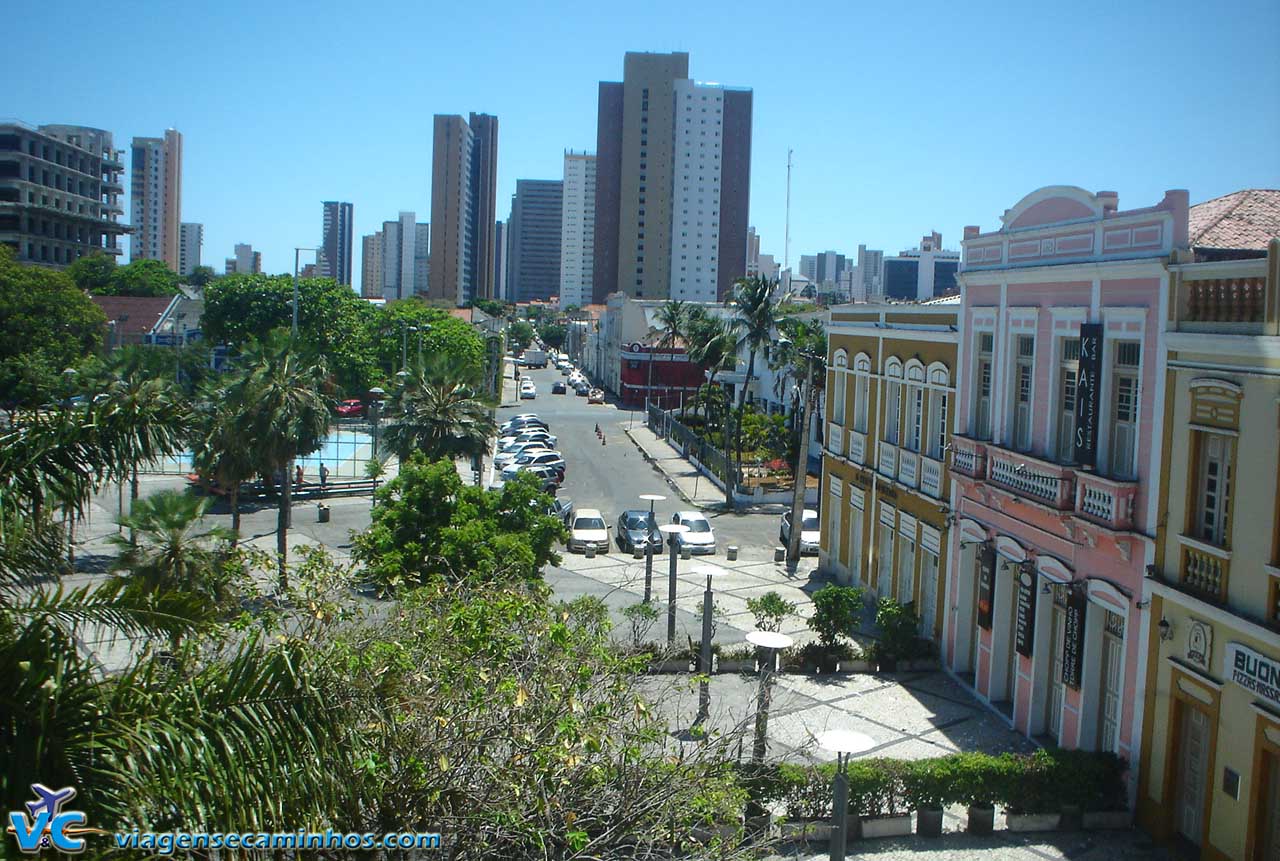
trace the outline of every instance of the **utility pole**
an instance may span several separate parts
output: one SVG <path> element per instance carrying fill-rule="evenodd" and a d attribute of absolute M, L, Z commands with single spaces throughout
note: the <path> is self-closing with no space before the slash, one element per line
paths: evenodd
<path fill-rule="evenodd" d="M 793 151 L 788 148 L 787 165 L 786 194 L 785 223 L 784 242 L 784 261 L 783 272 L 789 270 L 789 230 L 790 200 L 791 180 L 792 158 Z"/>

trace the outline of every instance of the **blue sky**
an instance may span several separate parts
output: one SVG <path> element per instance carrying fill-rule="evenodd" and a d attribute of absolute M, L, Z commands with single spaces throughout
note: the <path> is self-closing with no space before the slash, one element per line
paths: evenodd
<path fill-rule="evenodd" d="M 407 209 L 429 222 L 432 114 L 480 111 L 500 117 L 498 217 L 506 218 L 517 178 L 560 178 L 564 148 L 594 150 L 597 81 L 620 80 L 625 50 L 689 51 L 692 77 L 755 89 L 751 220 L 763 236 L 762 250 L 782 260 L 787 149 L 794 149 L 790 257 L 831 248 L 852 254 L 860 242 L 894 254 L 935 228 L 956 248 L 965 223 L 992 229 L 1002 211 L 1039 186 L 1064 183 L 1118 191 L 1122 208 L 1155 204 L 1167 188 L 1188 188 L 1193 203 L 1245 187 L 1280 187 L 1280 58 L 1280 4 L 1272 0 L 1042 4 L 847 2 L 439 3 L 221 2 L 205 4 L 75 2 L 13 6 L 10 39 L 0 57 L 1 117 L 98 126 L 115 132 L 118 147 L 175 126 L 185 137 L 183 220 L 205 223 L 204 261 L 218 269 L 239 240 L 261 250 L 267 271 L 290 270 L 293 246 L 319 243 L 322 199 L 353 201 L 358 237 Z"/>

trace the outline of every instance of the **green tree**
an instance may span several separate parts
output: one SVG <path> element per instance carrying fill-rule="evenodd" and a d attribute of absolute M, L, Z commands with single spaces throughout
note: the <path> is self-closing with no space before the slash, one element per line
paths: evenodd
<path fill-rule="evenodd" d="M 389 450 L 404 460 L 416 452 L 420 452 L 430 459 L 468 457 L 474 460 L 486 452 L 498 429 L 490 409 L 480 398 L 478 390 L 480 383 L 479 374 L 447 354 L 434 354 L 420 366 L 415 365 L 396 396 L 393 413 L 397 417 L 386 430 L 382 438 Z"/>
<path fill-rule="evenodd" d="M 361 396 L 371 387 L 385 379 L 378 371 L 376 358 L 371 347 L 371 336 L 377 312 L 371 304 L 359 298 L 351 289 L 328 278 L 313 278 L 299 280 L 299 345 L 302 350 L 324 356 L 340 388 L 353 396 Z M 265 340 L 275 329 L 290 328 L 292 320 L 293 278 L 286 275 L 239 274 L 219 278 L 206 287 L 202 327 L 206 339 L 215 343 L 223 342 L 235 349 L 252 340 Z"/>
<path fill-rule="evenodd" d="M 510 324 L 507 329 L 507 340 L 517 352 L 527 349 L 532 342 L 535 334 L 534 328 L 530 323 L 523 321 L 517 321 Z"/>
<path fill-rule="evenodd" d="M 785 394 L 784 388 L 792 378 L 798 380 L 798 401 L 793 412 L 792 437 L 797 454 L 793 466 L 794 484 L 791 517 L 793 523 L 799 523 L 802 516 L 807 488 L 807 478 L 810 437 L 809 428 L 817 409 L 819 393 L 824 387 L 827 338 L 821 320 L 803 320 L 792 317 L 784 319 L 779 324 L 781 333 L 770 354 L 771 367 L 784 371 L 777 379 L 775 392 L 781 399 Z M 788 545 L 787 560 L 793 565 L 799 561 L 801 529 L 792 529 Z"/>
<path fill-rule="evenodd" d="M 655 315 L 655 322 L 660 334 L 657 343 L 651 346 L 647 370 L 646 403 L 650 400 L 653 387 L 652 379 L 653 371 L 653 349 L 673 351 L 676 345 L 686 341 L 688 333 L 688 324 L 689 306 L 681 300 L 668 300 L 659 307 Z"/>
<path fill-rule="evenodd" d="M 391 380 L 403 365 L 416 361 L 419 334 L 407 331 L 416 326 L 421 334 L 423 356 L 446 355 L 457 361 L 468 375 L 481 372 L 484 366 L 484 347 L 482 339 L 470 324 L 451 315 L 446 310 L 430 306 L 418 296 L 394 302 L 377 309 L 370 323 L 368 336 L 373 346 L 377 366 L 387 380 Z"/>
<path fill-rule="evenodd" d="M 706 313 L 702 308 L 694 307 L 689 315 L 687 336 L 690 358 L 709 372 L 707 387 L 715 388 L 715 377 L 719 372 L 732 369 L 736 361 L 736 338 L 724 319 Z"/>
<path fill-rule="evenodd" d="M 472 305 L 486 314 L 491 317 L 501 319 L 509 316 L 510 307 L 497 300 L 486 299 L 482 299 L 473 300 Z"/>
<path fill-rule="evenodd" d="M 277 524 L 277 548 L 280 588 L 287 591 L 287 536 L 291 513 L 291 496 L 294 477 L 287 473 L 296 458 L 318 450 L 329 431 L 332 419 L 330 407 L 331 399 L 325 392 L 331 387 L 325 361 L 296 347 L 283 332 L 274 332 L 265 341 L 251 341 L 237 360 L 240 369 L 229 385 L 229 402 L 242 411 L 234 421 L 244 432 L 244 440 L 253 447 L 259 471 L 268 476 L 280 475 L 281 496 Z"/>
<path fill-rule="evenodd" d="M 771 342 L 782 316 L 778 311 L 778 303 L 772 298 L 777 283 L 758 275 L 738 279 L 733 292 L 725 303 L 732 313 L 730 325 L 737 336 L 737 349 L 745 346 L 748 350 L 748 367 L 739 395 L 737 411 L 741 416 L 751 384 L 755 377 L 755 365 L 757 354 Z M 735 424 L 734 438 L 737 460 L 741 461 L 741 418 Z M 732 489 L 733 479 L 726 481 L 726 497 L 730 505 L 734 504 Z M 726 443 L 726 454 L 732 462 L 734 454 Z M 735 472 L 731 466 L 731 475 Z"/>
<path fill-rule="evenodd" d="M 65 271 L 79 289 L 92 294 L 108 294 L 113 292 L 112 284 L 117 268 L 116 257 L 103 253 L 92 253 L 76 259 Z"/>
<path fill-rule="evenodd" d="M 226 492 L 232 516 L 231 541 L 233 545 L 239 541 L 241 516 L 239 497 L 241 484 L 254 476 L 259 468 L 254 449 L 248 443 L 246 423 L 251 419 L 251 409 L 237 399 L 251 393 L 244 387 L 231 386 L 219 381 L 206 389 L 196 403 L 195 428 L 192 444 L 193 466 L 200 475 L 213 481 L 218 488 Z"/>
<path fill-rule="evenodd" d="M 107 538 L 121 553 L 112 567 L 116 572 L 127 575 L 130 583 L 149 593 L 191 591 L 215 603 L 227 600 L 226 581 L 218 575 L 217 544 L 230 540 L 232 534 L 223 527 L 205 524 L 203 520 L 209 509 L 210 499 L 165 489 L 140 500 L 121 522 L 136 534 L 136 541 L 131 542 L 116 534 Z"/>
<path fill-rule="evenodd" d="M 106 295 L 133 296 L 170 296 L 179 293 L 179 276 L 159 260 L 149 259 L 140 259 L 123 266 L 117 266 L 112 274 L 111 281 L 104 290 L 100 291 Z"/>
<path fill-rule="evenodd" d="M 547 346 L 558 350 L 564 344 L 566 333 L 566 328 L 563 324 L 557 323 L 546 323 L 541 326 L 538 331 L 538 335 L 541 341 Z"/>
<path fill-rule="evenodd" d="M 106 320 L 100 309 L 62 272 L 17 263 L 8 246 L 0 246 L 0 403 L 39 405 L 56 384 L 56 378 L 64 369 L 77 367 L 86 357 L 97 352 L 101 347 Z"/>
<path fill-rule="evenodd" d="M 200 265 L 195 267 L 190 275 L 186 277 L 186 283 L 193 286 L 202 287 L 208 284 L 217 277 L 214 269 L 209 266 Z"/>
<path fill-rule="evenodd" d="M 379 489 L 371 527 L 355 539 L 355 558 L 362 563 L 371 579 L 388 593 L 440 579 L 452 582 L 471 581 L 536 580 L 545 565 L 558 562 L 554 547 L 567 536 L 561 519 L 545 513 L 550 501 L 532 475 L 520 475 L 495 492 L 464 484 L 451 460 L 429 461 L 418 453 L 401 463 L 399 474 Z"/>

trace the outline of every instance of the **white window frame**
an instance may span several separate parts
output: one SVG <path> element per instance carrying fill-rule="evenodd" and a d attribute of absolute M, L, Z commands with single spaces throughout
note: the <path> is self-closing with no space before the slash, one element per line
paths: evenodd
<path fill-rule="evenodd" d="M 1230 434 L 1199 430 L 1194 432 L 1198 449 L 1196 453 L 1197 466 L 1194 505 L 1194 519 L 1192 534 L 1195 539 L 1227 549 L 1231 546 L 1231 495 L 1236 477 L 1233 473 L 1236 438 Z M 1210 464 L 1218 464 L 1217 478 L 1220 487 L 1213 494 L 1214 503 L 1209 503 L 1208 483 L 1210 478 Z M 1215 446 L 1221 448 L 1219 453 L 1212 455 L 1210 449 Z"/>
<path fill-rule="evenodd" d="M 832 369 L 832 386 L 833 384 L 829 421 L 841 427 L 845 426 L 846 391 L 848 355 L 846 351 L 841 349 L 834 355 Z"/>
<path fill-rule="evenodd" d="M 994 328 L 975 329 L 974 336 L 973 389 L 974 394 L 971 418 L 972 434 L 975 439 L 988 440 L 994 439 L 996 397 L 996 339 Z M 983 376 L 982 372 L 984 361 L 987 365 L 990 375 L 985 409 L 983 405 Z M 986 335 L 990 337 L 992 346 L 990 352 L 985 352 L 981 349 L 983 339 Z"/>
<path fill-rule="evenodd" d="M 896 446 L 900 444 L 901 436 L 901 405 L 903 382 L 903 368 L 901 362 L 895 357 L 891 357 L 886 363 L 884 375 L 886 379 L 885 412 L 883 439 L 887 444 Z"/>
<path fill-rule="evenodd" d="M 1107 383 L 1108 394 L 1106 427 L 1108 435 L 1107 454 L 1108 474 L 1115 478 L 1125 480 L 1135 480 L 1137 473 L 1138 449 L 1138 430 L 1141 406 L 1141 378 L 1143 345 L 1140 340 L 1116 338 L 1110 342 L 1111 352 L 1108 360 L 1109 372 Z M 1130 409 L 1132 421 L 1121 424 L 1118 403 L 1122 379 L 1132 382 Z M 1120 348 L 1126 344 L 1138 344 L 1139 360 L 1137 365 L 1120 365 Z M 1120 462 L 1122 453 L 1118 451 L 1122 425 L 1129 438 L 1128 464 Z"/>
<path fill-rule="evenodd" d="M 935 460 L 941 460 L 950 434 L 950 372 L 941 362 L 930 365 L 928 372 L 929 395 L 925 451 L 927 456 Z"/>
<path fill-rule="evenodd" d="M 906 397 L 905 414 L 902 437 L 903 448 L 917 453 L 921 451 L 924 433 L 925 409 L 925 378 L 923 364 L 911 359 L 906 365 L 905 370 L 906 381 L 905 388 Z"/>
<path fill-rule="evenodd" d="M 1137 341 L 1141 352 L 1137 373 L 1137 387 L 1135 395 L 1134 448 L 1134 460 L 1127 481 L 1137 477 L 1143 428 L 1142 423 L 1142 403 L 1144 395 L 1144 372 L 1152 349 L 1145 338 L 1148 309 L 1139 307 L 1113 307 L 1101 309 L 1104 335 L 1103 350 L 1102 388 L 1100 402 L 1099 443 L 1098 447 L 1099 471 L 1104 475 L 1116 477 L 1116 472 L 1111 465 L 1114 419 L 1115 360 L 1118 353 L 1118 342 Z"/>
<path fill-rule="evenodd" d="M 877 523 L 877 546 L 876 595 L 881 598 L 893 596 L 894 550 L 896 539 L 895 521 L 897 512 L 891 507 L 882 504 Z"/>
<path fill-rule="evenodd" d="M 1077 385 L 1079 366 L 1079 335 L 1077 329 L 1076 333 L 1055 338 L 1055 371 L 1053 411 L 1053 422 L 1050 430 L 1053 436 L 1050 449 L 1053 453 L 1055 462 L 1067 464 L 1074 462 L 1074 434 L 1078 412 L 1078 396 Z M 1071 425 L 1066 427 L 1067 413 L 1064 405 L 1065 395 L 1068 385 L 1072 394 Z M 1067 359 L 1067 347 L 1069 342 L 1076 342 L 1076 359 Z"/>
<path fill-rule="evenodd" d="M 855 383 L 853 429 L 859 433 L 866 434 L 869 428 L 871 363 L 870 358 L 866 353 L 860 353 L 855 357 L 854 366 Z"/>
<path fill-rule="evenodd" d="M 917 543 L 914 529 L 908 529 L 904 523 L 899 529 L 897 541 L 897 557 L 896 561 L 897 581 L 895 585 L 895 597 L 899 604 L 905 605 L 912 604 L 915 599 L 915 564 L 917 552 Z"/>
<path fill-rule="evenodd" d="M 1008 419 L 1006 439 L 1009 448 L 1023 452 L 1031 452 L 1035 439 L 1034 428 L 1035 416 L 1036 336 L 1034 332 L 1013 331 L 1010 335 L 1010 378 Z M 1021 397 L 1021 384 L 1024 368 L 1027 380 L 1025 410 Z M 1031 345 L 1031 356 L 1023 356 L 1021 348 L 1024 338 L 1029 340 Z"/>
<path fill-rule="evenodd" d="M 850 506 L 849 555 L 850 563 L 848 567 L 851 584 L 856 585 L 862 582 L 863 576 L 863 564 L 866 558 L 866 554 L 863 545 L 863 538 L 865 514 L 865 495 L 862 490 L 850 485 Z"/>

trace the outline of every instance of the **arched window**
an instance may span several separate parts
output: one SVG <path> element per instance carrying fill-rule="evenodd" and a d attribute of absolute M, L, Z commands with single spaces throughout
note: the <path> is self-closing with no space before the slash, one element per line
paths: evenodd
<path fill-rule="evenodd" d="M 865 434 L 868 430 L 869 404 L 869 386 L 871 367 L 870 357 L 865 353 L 859 353 L 855 358 L 854 366 L 855 382 L 853 427 L 855 431 Z"/>
<path fill-rule="evenodd" d="M 911 451 L 920 452 L 923 439 L 925 368 L 918 360 L 910 360 L 905 366 L 906 386 L 906 419 L 904 427 L 904 447 Z"/>
<path fill-rule="evenodd" d="M 929 415 L 926 434 L 926 453 L 930 458 L 941 460 L 947 443 L 949 415 L 949 399 L 950 377 L 949 370 L 943 363 L 935 362 L 928 367 L 929 395 Z"/>
<path fill-rule="evenodd" d="M 884 427 L 884 438 L 887 444 L 899 445 L 901 414 L 901 395 L 903 371 L 901 362 L 895 357 L 890 357 L 886 362 L 885 370 L 886 384 L 886 411 Z"/>
<path fill-rule="evenodd" d="M 832 374 L 831 405 L 829 419 L 833 424 L 845 426 L 846 389 L 848 376 L 847 371 L 848 359 L 846 351 L 838 350 L 833 359 Z"/>

